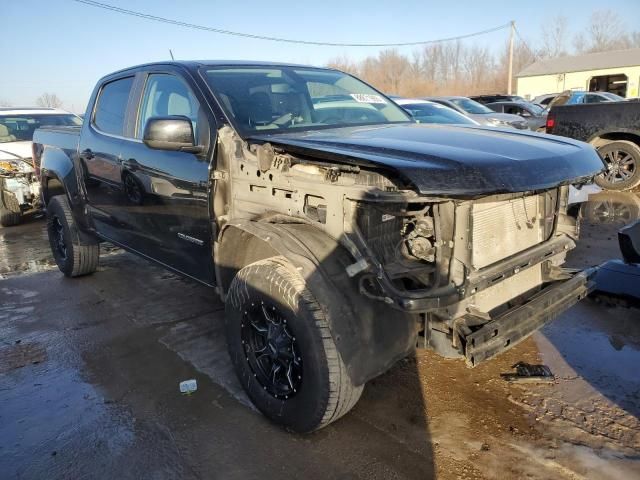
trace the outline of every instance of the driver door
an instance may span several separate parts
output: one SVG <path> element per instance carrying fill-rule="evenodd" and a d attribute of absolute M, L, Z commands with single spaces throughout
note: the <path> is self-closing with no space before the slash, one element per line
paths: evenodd
<path fill-rule="evenodd" d="M 187 82 L 176 72 L 147 72 L 138 111 L 135 139 L 125 140 L 122 146 L 122 177 L 124 199 L 128 206 L 126 222 L 135 232 L 133 243 L 129 247 L 176 270 L 209 284 L 214 284 L 211 223 L 209 213 L 209 144 L 210 127 L 201 102 Z M 204 153 L 196 154 L 187 152 L 152 149 L 142 142 L 145 125 L 150 118 L 174 115 L 186 117 L 191 121 L 197 144 L 205 146 Z"/>

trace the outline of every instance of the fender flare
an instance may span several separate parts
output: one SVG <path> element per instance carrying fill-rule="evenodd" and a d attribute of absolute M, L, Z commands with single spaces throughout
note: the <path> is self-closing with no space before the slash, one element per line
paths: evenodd
<path fill-rule="evenodd" d="M 50 197 L 61 193 L 56 191 L 52 192 L 49 189 L 49 181 L 54 180 L 61 185 L 64 193 L 68 198 L 71 208 L 73 217 L 82 235 L 90 235 L 88 232 L 92 230 L 85 212 L 85 201 L 77 175 L 76 168 L 72 160 L 64 150 L 47 146 L 44 150 L 41 159 L 40 177 L 41 185 L 41 196 L 45 210 Z"/>
<path fill-rule="evenodd" d="M 415 348 L 418 329 L 418 317 L 392 308 L 384 303 L 369 299 L 359 293 L 357 281 L 346 274 L 345 268 L 355 262 L 350 253 L 335 240 L 311 224 L 301 223 L 272 223 L 252 221 L 242 221 L 225 225 L 221 230 L 215 251 L 217 283 L 223 296 L 236 272 L 241 268 L 255 261 L 281 254 L 292 263 L 302 276 L 326 315 L 328 320 L 332 337 L 353 383 L 358 386 L 385 372 L 397 361 L 405 357 Z"/>

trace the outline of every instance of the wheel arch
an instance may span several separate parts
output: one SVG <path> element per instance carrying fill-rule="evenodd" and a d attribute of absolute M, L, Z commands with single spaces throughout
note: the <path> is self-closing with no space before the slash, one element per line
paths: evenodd
<path fill-rule="evenodd" d="M 587 141 L 597 149 L 610 142 L 622 140 L 633 142 L 640 147 L 640 135 L 637 131 L 624 129 L 619 129 L 612 131 L 601 131 L 591 137 L 591 138 Z"/>
<path fill-rule="evenodd" d="M 285 256 L 305 280 L 327 317 L 332 337 L 353 383 L 358 386 L 382 373 L 413 350 L 416 344 L 418 317 L 394 309 L 381 302 L 371 300 L 360 294 L 356 279 L 349 278 L 344 269 L 355 261 L 349 252 L 336 240 L 312 225 L 304 223 L 274 223 L 254 221 L 245 221 L 225 225 L 221 231 L 216 244 L 216 274 L 220 291 L 224 295 L 237 271 L 250 263 L 277 255 Z"/>

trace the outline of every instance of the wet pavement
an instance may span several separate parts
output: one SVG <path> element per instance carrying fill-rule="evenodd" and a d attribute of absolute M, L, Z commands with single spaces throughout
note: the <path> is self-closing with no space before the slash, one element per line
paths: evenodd
<path fill-rule="evenodd" d="M 469 370 L 462 361 L 443 359 L 430 352 L 419 352 L 368 384 L 358 405 L 345 418 L 315 434 L 304 436 L 288 434 L 255 411 L 235 379 L 224 345 L 222 305 L 209 290 L 114 248 L 108 248 L 97 274 L 79 279 L 65 279 L 52 264 L 42 221 L 34 219 L 18 227 L 0 230 L 0 478 L 356 478 L 435 478 L 522 479 L 640 478 L 640 310 L 609 306 L 585 300 L 534 336 L 494 360 Z M 571 266 L 584 267 L 619 257 L 616 229 L 640 216 L 640 197 L 634 194 L 594 194 L 583 208 L 582 240 L 569 260 Z M 547 364 L 556 376 L 554 383 L 506 383 L 500 375 L 518 361 Z M 198 380 L 198 390 L 190 396 L 179 395 L 178 382 L 192 378 Z"/>

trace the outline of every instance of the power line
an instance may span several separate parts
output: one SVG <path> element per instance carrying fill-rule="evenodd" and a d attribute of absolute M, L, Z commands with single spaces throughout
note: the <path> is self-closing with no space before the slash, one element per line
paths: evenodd
<path fill-rule="evenodd" d="M 538 60 L 538 54 L 537 54 L 530 48 L 528 44 L 521 35 L 519 31 L 515 26 L 514 24 L 514 29 L 518 38 L 534 58 L 536 60 Z"/>
<path fill-rule="evenodd" d="M 253 39 L 298 44 L 320 46 L 345 47 L 392 47 L 413 46 L 447 42 L 456 40 L 460 40 L 490 33 L 510 27 L 509 23 L 477 32 L 463 35 L 433 40 L 392 43 L 339 43 L 302 40 L 268 36 L 239 32 L 189 23 L 118 7 L 104 3 L 92 0 L 72 0 L 72 1 L 122 14 L 162 23 L 221 34 Z"/>

